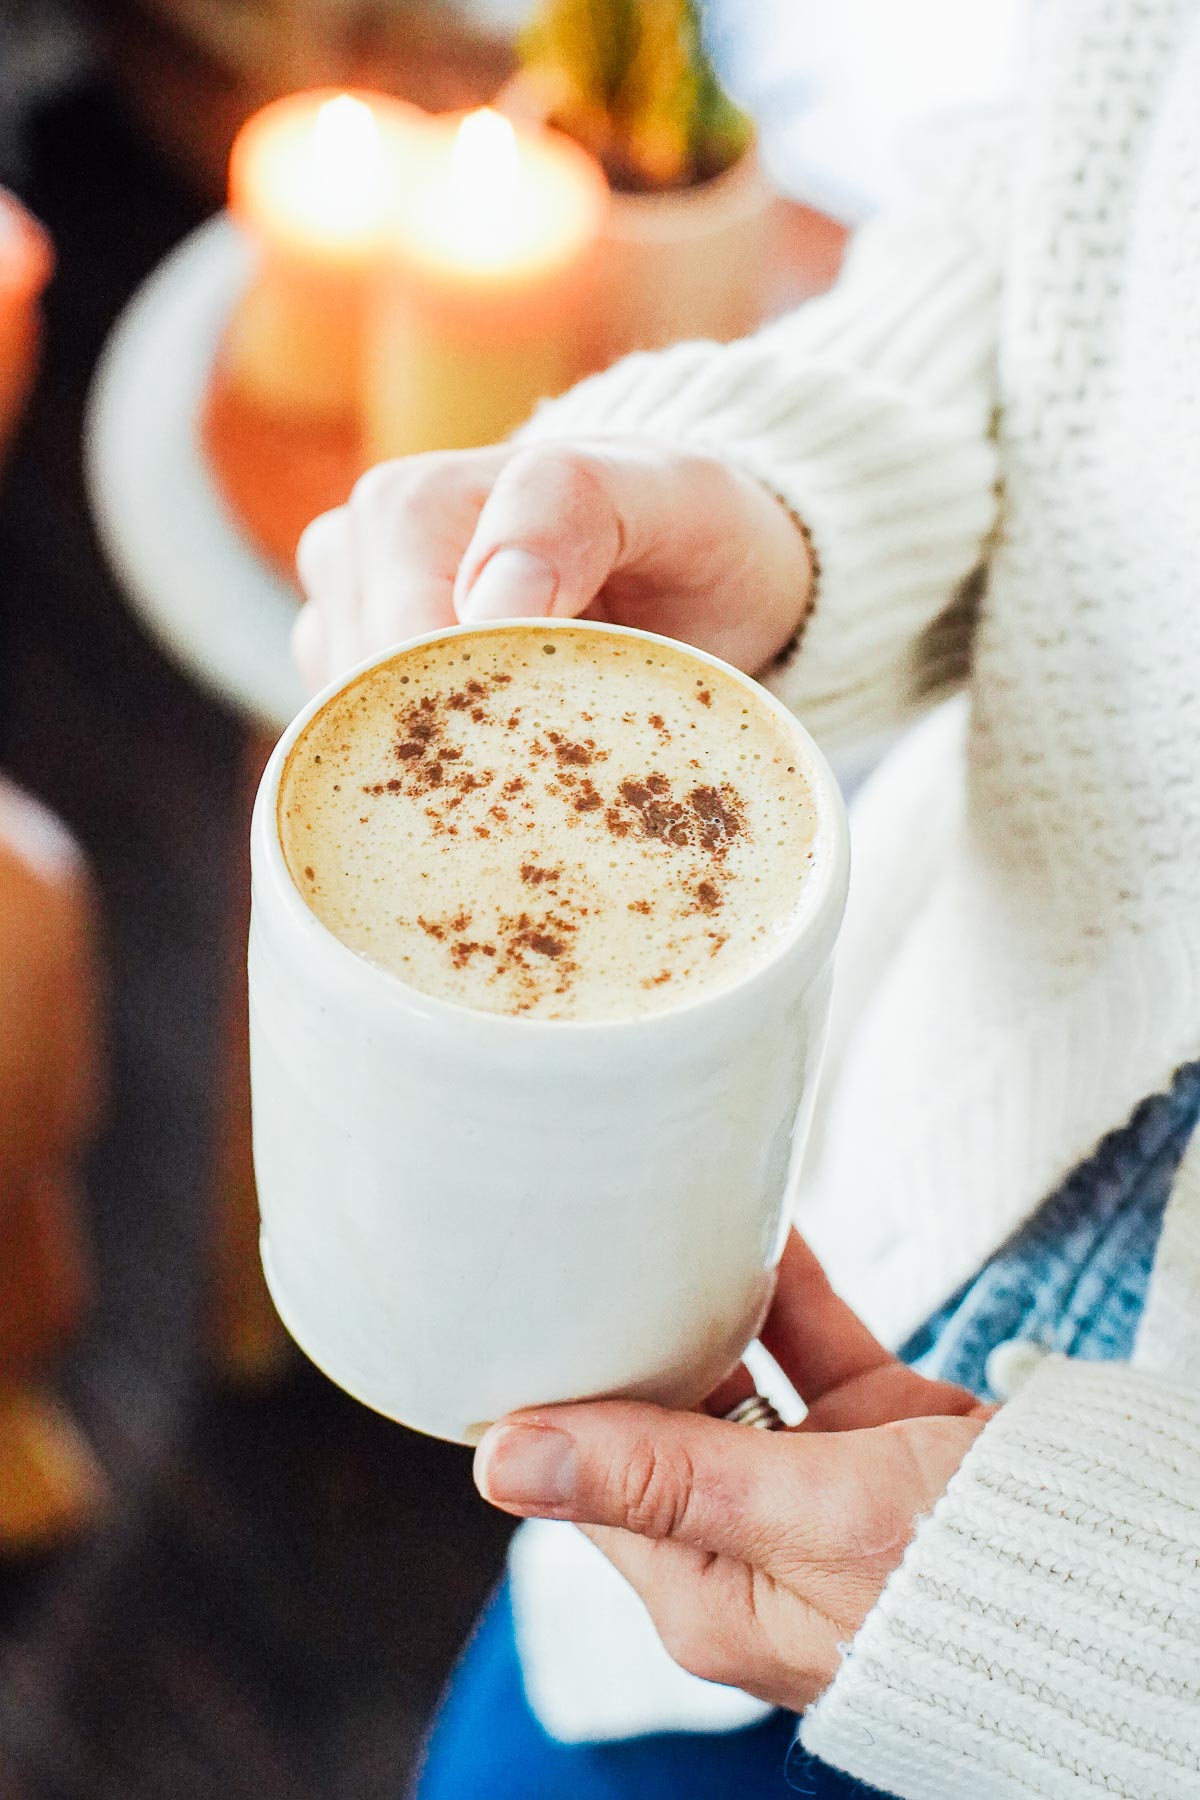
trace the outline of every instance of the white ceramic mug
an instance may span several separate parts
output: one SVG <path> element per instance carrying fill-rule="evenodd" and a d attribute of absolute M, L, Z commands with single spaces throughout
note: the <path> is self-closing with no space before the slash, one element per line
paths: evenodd
<path fill-rule="evenodd" d="M 249 957 L 254 1146 L 266 1279 L 284 1324 L 313 1361 L 353 1396 L 405 1424 L 441 1437 L 473 1443 L 488 1423 L 514 1408 L 617 1393 L 690 1407 L 727 1374 L 758 1330 L 770 1301 L 811 1108 L 828 1013 L 834 947 L 848 884 L 848 836 L 841 795 L 821 754 L 793 717 L 751 679 L 725 670 L 786 724 L 816 801 L 815 857 L 795 914 L 771 952 L 729 986 L 635 1021 L 550 1021 L 476 1011 L 417 991 L 349 950 L 312 913 L 291 880 L 276 822 L 281 770 L 304 728 L 344 683 L 319 694 L 286 731 L 263 776 L 252 824 L 253 902 Z M 406 644 L 352 671 L 350 681 Z M 726 666 L 691 650 L 701 668 Z"/>

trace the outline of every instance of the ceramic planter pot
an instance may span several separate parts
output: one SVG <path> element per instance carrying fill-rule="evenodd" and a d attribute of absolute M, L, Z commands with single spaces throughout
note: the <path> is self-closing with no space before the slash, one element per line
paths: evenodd
<path fill-rule="evenodd" d="M 600 368 L 631 350 L 660 348 L 677 341 L 700 338 L 730 340 L 754 328 L 762 318 L 768 229 L 774 194 L 754 150 L 727 172 L 694 188 L 654 194 L 615 194 L 598 257 L 597 329 L 589 360 Z"/>

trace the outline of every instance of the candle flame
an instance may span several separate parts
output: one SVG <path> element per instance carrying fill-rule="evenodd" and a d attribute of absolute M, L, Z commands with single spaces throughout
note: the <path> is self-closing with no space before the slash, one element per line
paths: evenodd
<path fill-rule="evenodd" d="M 353 172 L 378 158 L 380 143 L 379 128 L 370 106 L 351 95 L 343 93 L 322 103 L 317 109 L 313 124 L 313 155 L 325 166 Z"/>
<path fill-rule="evenodd" d="M 459 190 L 478 191 L 481 182 L 494 191 L 505 188 L 511 190 L 516 182 L 519 156 L 516 134 L 510 120 L 491 108 L 482 108 L 465 116 L 459 126 L 453 152 L 453 178 Z"/>
<path fill-rule="evenodd" d="M 450 201 L 454 224 L 454 239 L 462 254 L 483 265 L 505 258 L 509 253 L 520 182 L 520 150 L 514 126 L 506 117 L 489 107 L 467 114 L 461 121 L 453 144 L 450 167 Z"/>
<path fill-rule="evenodd" d="M 379 206 L 383 168 L 381 132 L 371 106 L 349 94 L 342 94 L 323 102 L 315 111 L 309 143 L 309 200 L 327 230 L 340 235 L 351 235 L 367 226 Z"/>

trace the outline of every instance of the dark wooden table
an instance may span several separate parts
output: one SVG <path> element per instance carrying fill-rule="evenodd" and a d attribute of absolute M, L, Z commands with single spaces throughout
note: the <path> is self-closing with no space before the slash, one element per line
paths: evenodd
<path fill-rule="evenodd" d="M 26 173 L 3 172 L 53 229 L 62 267 L 50 297 L 48 357 L 32 414 L 0 492 L 0 763 L 65 816 L 91 855 L 101 891 L 107 942 L 113 1099 L 88 1182 L 98 1301 L 63 1381 L 108 1470 L 115 1502 L 102 1529 L 55 1560 L 0 1572 L 0 1800 L 398 1800 L 425 1720 L 473 1613 L 499 1569 L 508 1528 L 473 1495 L 467 1453 L 415 1437 L 355 1406 L 300 1360 L 270 1393 L 237 1394 L 215 1378 L 209 1350 L 213 1177 L 217 1168 L 218 1010 L 226 976 L 229 872 L 240 852 L 242 726 L 199 694 L 142 636 L 108 577 L 91 533 L 82 485 L 78 431 L 90 372 L 110 325 L 134 288 L 199 215 L 194 204 L 96 92 L 62 102 L 38 122 Z"/>

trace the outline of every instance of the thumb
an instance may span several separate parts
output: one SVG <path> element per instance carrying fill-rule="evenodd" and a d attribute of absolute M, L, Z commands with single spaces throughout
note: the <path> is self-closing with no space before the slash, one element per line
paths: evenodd
<path fill-rule="evenodd" d="M 465 623 L 512 617 L 576 617 L 590 605 L 621 558 L 624 535 L 610 460 L 572 447 L 549 445 L 519 450 L 502 469 L 480 513 L 455 581 L 454 602 L 457 615 Z"/>
<path fill-rule="evenodd" d="M 464 623 L 511 617 L 576 617 L 591 607 L 612 575 L 653 565 L 667 575 L 692 576 L 695 557 L 688 549 L 712 527 L 712 461 L 679 454 L 649 441 L 611 439 L 579 444 L 549 443 L 520 448 L 504 466 L 481 510 L 457 574 L 454 591 L 455 612 Z M 723 499 L 729 472 L 718 468 Z"/>
<path fill-rule="evenodd" d="M 824 1561 L 845 1548 L 849 1535 L 861 1538 L 861 1471 L 850 1471 L 834 1440 L 757 1431 L 699 1414 L 673 1412 L 649 1405 L 612 1401 L 515 1416 L 489 1429 L 475 1454 L 475 1482 L 484 1497 L 507 1512 L 617 1528 L 650 1539 L 667 1539 L 767 1569 L 793 1568 L 798 1562 Z"/>

